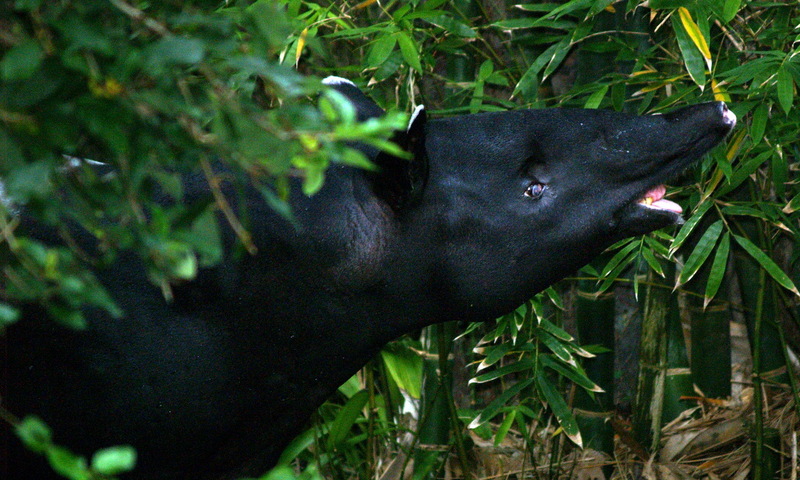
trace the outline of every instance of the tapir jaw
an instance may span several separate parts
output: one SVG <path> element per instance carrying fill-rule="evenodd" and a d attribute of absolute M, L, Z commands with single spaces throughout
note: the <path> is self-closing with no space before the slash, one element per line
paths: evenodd
<path fill-rule="evenodd" d="M 674 146 L 678 152 L 667 156 L 647 178 L 641 181 L 644 186 L 630 195 L 626 203 L 615 215 L 617 239 L 644 234 L 671 225 L 684 223 L 680 206 L 664 197 L 666 190 L 663 183 L 679 174 L 698 160 L 725 137 L 736 124 L 736 116 L 724 102 L 714 102 L 685 108 L 664 116 L 664 120 L 679 132 L 685 132 L 684 144 Z"/>

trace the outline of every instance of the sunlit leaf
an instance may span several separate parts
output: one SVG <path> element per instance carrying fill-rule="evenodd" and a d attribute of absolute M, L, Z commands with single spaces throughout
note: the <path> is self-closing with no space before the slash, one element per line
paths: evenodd
<path fill-rule="evenodd" d="M 135 449 L 130 446 L 117 446 L 99 450 L 92 455 L 91 468 L 101 474 L 112 476 L 130 471 L 135 467 L 137 455 Z"/>
<path fill-rule="evenodd" d="M 680 19 L 676 19 L 673 15 L 672 20 L 672 24 L 685 65 L 689 74 L 695 83 L 703 90 L 706 82 L 706 62 L 703 55 L 698 48 L 687 31 Z"/>
<path fill-rule="evenodd" d="M 330 428 L 330 432 L 327 442 L 329 450 L 332 450 L 347 438 L 349 432 L 361 413 L 369 398 L 369 393 L 365 390 L 361 390 L 357 394 L 350 398 L 337 414 Z"/>

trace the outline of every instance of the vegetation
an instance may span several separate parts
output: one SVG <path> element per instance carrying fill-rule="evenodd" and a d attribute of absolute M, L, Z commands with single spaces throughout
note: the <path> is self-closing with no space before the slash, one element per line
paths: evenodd
<path fill-rule="evenodd" d="M 340 2 L 291 0 L 155 2 L 116 0 L 63 1 L 19 0 L 0 4 L 0 171 L 7 200 L 0 205 L 0 262 L 0 326 L 20 320 L 13 301 L 40 301 L 57 321 L 80 329 L 84 304 L 116 312 L 117 307 L 71 248 L 52 248 L 15 234 L 14 204 L 24 204 L 46 223 L 76 222 L 100 241 L 101 261 L 109 261 L 121 250 L 134 250 L 146 261 L 151 278 L 169 296 L 169 279 L 193 277 L 197 269 L 219 262 L 221 250 L 212 208 L 219 208 L 248 250 L 248 219 L 231 210 L 220 195 L 206 205 L 154 205 L 150 199 L 157 188 L 181 199 L 179 175 L 191 170 L 202 171 L 214 189 L 216 162 L 247 173 L 278 212 L 292 215 L 284 202 L 289 176 L 302 177 L 304 192 L 312 196 L 324 181 L 325 168 L 333 162 L 370 167 L 345 141 L 361 141 L 389 150 L 391 131 L 403 128 L 411 106 L 424 102 L 433 115 L 563 106 L 657 114 L 681 105 L 716 99 L 726 101 L 741 120 L 725 146 L 716 150 L 670 193 L 684 205 L 687 221 L 682 227 L 620 242 L 598 261 L 491 325 L 468 325 L 455 347 L 449 343 L 453 327 L 434 328 L 418 338 L 402 338 L 340 389 L 340 398 L 322 407 L 314 426 L 284 453 L 284 464 L 317 464 L 327 478 L 369 478 L 388 468 L 379 463 L 393 451 L 399 469 L 414 458 L 414 478 L 434 477 L 452 452 L 464 477 L 472 477 L 468 450 L 483 439 L 498 446 L 513 434 L 531 454 L 520 466 L 538 479 L 570 475 L 565 458 L 572 445 L 608 445 L 609 430 L 587 432 L 564 393 L 572 383 L 600 402 L 599 414 L 608 415 L 609 400 L 595 393 L 614 376 L 587 377 L 580 361 L 591 354 L 607 355 L 608 338 L 591 338 L 596 315 L 608 316 L 609 295 L 626 285 L 645 306 L 643 321 L 665 326 L 650 330 L 636 404 L 633 446 L 642 461 L 658 450 L 660 426 L 671 418 L 652 414 L 651 405 L 676 403 L 670 388 L 655 388 L 672 378 L 666 362 L 686 362 L 685 346 L 677 332 L 676 302 L 691 331 L 692 380 L 706 397 L 730 396 L 730 320 L 746 323 L 752 351 L 752 453 L 752 479 L 774 478 L 787 463 L 788 439 L 778 436 L 763 404 L 779 394 L 790 394 L 796 412 L 800 407 L 800 389 L 789 361 L 789 348 L 800 348 L 798 312 L 800 187 L 793 177 L 800 163 L 800 115 L 794 98 L 800 79 L 800 6 L 795 2 L 755 0 L 590 0 L 510 2 L 499 0 L 436 0 Z M 125 448 L 111 448 L 86 461 L 51 443 L 47 427 L 33 418 L 19 420 L 0 406 L 0 419 L 12 425 L 29 447 L 48 456 L 54 468 L 70 478 L 113 476 L 134 467 L 136 454 Z M 351 106 L 319 81 L 330 73 L 351 78 L 392 114 L 380 121 L 356 123 Z M 476 366 L 469 393 L 453 392 L 451 350 Z M 112 181 L 80 165 L 66 169 L 72 158 L 103 160 L 119 173 Z M 428 447 L 400 407 L 426 397 L 416 423 L 440 446 Z M 565 331 L 577 303 L 578 317 L 581 348 Z M 607 303 L 596 308 L 574 299 L 576 288 L 585 300 Z M 295 478 L 284 467 L 265 478 Z M 697 397 L 684 380 L 677 392 Z M 771 444 L 779 460 L 769 463 Z M 315 469 L 302 478 L 321 478 Z"/>

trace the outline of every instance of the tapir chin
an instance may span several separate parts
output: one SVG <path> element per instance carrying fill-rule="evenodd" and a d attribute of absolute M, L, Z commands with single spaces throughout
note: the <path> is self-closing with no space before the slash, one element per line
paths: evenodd
<path fill-rule="evenodd" d="M 217 479 L 259 474 L 273 465 L 288 442 L 304 429 L 313 411 L 390 340 L 428 325 L 449 320 L 486 321 L 507 313 L 539 291 L 575 271 L 616 241 L 681 222 L 681 207 L 665 198 L 663 183 L 680 173 L 723 139 L 737 120 L 722 101 L 686 107 L 667 114 L 639 116 L 600 110 L 562 109 L 522 110 L 427 120 L 424 111 L 417 112 L 406 131 L 396 133 L 395 141 L 413 155 L 412 161 L 360 146 L 377 168 L 371 171 L 337 164 L 328 169 L 323 189 L 311 197 L 294 188 L 290 200 L 293 222 L 274 212 L 255 189 L 229 198 L 243 198 L 257 255 L 240 255 L 235 236 L 220 220 L 226 252 L 220 265 L 200 271 L 196 279 L 175 286 L 171 302 L 148 278 L 144 265 L 133 253 L 121 252 L 112 265 L 94 272 L 125 314 L 116 319 L 99 309 L 85 309 L 88 328 L 80 332 L 61 327 L 32 305 L 22 305 L 23 318 L 7 329 L 3 371 L 7 377 L 3 406 L 18 416 L 37 414 L 54 430 L 54 441 L 86 456 L 101 447 L 124 444 L 137 448 L 138 466 L 128 479 Z M 25 451 L 16 438 L 8 438 L 7 479 L 46 479 L 48 475 L 44 459 Z M 349 81 L 332 76 L 324 82 L 351 101 L 361 120 L 382 115 L 383 111 Z M 207 197 L 209 189 L 201 177 L 187 178 L 183 202 Z M 21 232 L 50 241 L 60 241 L 56 235 L 36 233 L 20 206 Z M 90 237 L 75 227 L 70 241 L 87 241 Z"/>

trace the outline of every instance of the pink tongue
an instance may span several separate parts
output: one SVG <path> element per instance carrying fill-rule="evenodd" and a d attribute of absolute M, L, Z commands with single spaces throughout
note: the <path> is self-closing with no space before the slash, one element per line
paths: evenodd
<path fill-rule="evenodd" d="M 643 199 L 638 203 L 642 203 L 650 207 L 672 211 L 676 213 L 682 213 L 682 208 L 674 202 L 663 198 L 666 192 L 666 187 L 663 185 L 659 185 L 654 187 L 644 195 Z M 650 203 L 647 202 L 649 198 Z"/>

